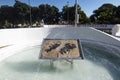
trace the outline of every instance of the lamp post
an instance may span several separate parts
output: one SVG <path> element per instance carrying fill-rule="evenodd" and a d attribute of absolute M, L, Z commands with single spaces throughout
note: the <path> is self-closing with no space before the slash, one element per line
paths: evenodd
<path fill-rule="evenodd" d="M 67 1 L 67 8 L 68 6 L 67 11 L 67 19 L 69 25 L 69 1 Z"/>
<path fill-rule="evenodd" d="M 75 0 L 75 27 L 77 27 L 78 19 L 78 10 L 77 6 L 78 0 Z"/>
<path fill-rule="evenodd" d="M 29 4 L 30 8 L 29 6 L 30 10 L 30 13 L 29 18 L 30 16 L 30 21 L 29 19 L 30 24 L 29 28 L 32 27 L 32 19 L 31 8 L 30 0 L 28 0 Z"/>

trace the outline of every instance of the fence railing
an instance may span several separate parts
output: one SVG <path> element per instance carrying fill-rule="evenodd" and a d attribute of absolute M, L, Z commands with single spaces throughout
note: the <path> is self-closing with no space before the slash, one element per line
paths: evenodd
<path fill-rule="evenodd" d="M 115 25 L 110 24 L 112 25 L 108 24 L 83 24 L 79 25 L 76 26 L 80 27 L 89 27 L 100 28 L 98 29 L 103 28 L 111 28 L 112 29 Z M 44 25 L 44 27 L 74 27 L 74 25 Z"/>

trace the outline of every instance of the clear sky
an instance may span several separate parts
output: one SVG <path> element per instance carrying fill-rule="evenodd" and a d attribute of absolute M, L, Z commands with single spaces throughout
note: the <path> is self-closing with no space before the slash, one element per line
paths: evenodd
<path fill-rule="evenodd" d="M 78 3 L 83 11 L 88 15 L 86 16 L 90 16 L 94 10 L 95 10 L 101 6 L 102 4 L 106 3 L 110 3 L 116 6 L 120 5 L 120 0 L 78 0 Z M 30 0 L 32 7 L 33 6 L 37 6 L 41 4 L 47 4 L 54 5 L 59 8 L 60 12 L 61 11 L 63 6 L 67 4 L 67 1 L 69 1 L 69 6 L 73 6 L 75 4 L 75 0 Z M 15 1 L 13 0 L 0 0 L 0 6 L 3 5 L 10 5 L 10 6 L 14 5 Z M 28 2 L 29 0 L 20 0 L 18 1 L 24 2 L 28 4 Z"/>

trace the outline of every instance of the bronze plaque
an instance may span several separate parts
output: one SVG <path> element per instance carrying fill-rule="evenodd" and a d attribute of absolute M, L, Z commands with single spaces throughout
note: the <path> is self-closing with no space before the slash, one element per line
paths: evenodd
<path fill-rule="evenodd" d="M 78 58 L 82 57 L 81 53 L 80 49 L 81 50 L 80 46 L 79 45 L 79 41 L 77 40 L 62 40 L 56 39 L 58 40 L 52 39 L 45 39 L 43 43 L 42 50 L 41 55 L 40 53 L 40 58 L 49 59 L 61 59 L 74 58 Z"/>

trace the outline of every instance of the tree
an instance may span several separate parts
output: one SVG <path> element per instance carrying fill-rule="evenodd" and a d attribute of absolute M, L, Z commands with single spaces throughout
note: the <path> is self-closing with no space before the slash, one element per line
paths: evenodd
<path fill-rule="evenodd" d="M 39 6 L 39 19 L 41 20 L 45 20 L 43 21 L 47 24 L 53 24 L 58 23 L 59 11 L 57 7 L 48 5 L 49 4 L 43 4 Z"/>
<path fill-rule="evenodd" d="M 120 6 L 119 6 L 115 8 L 114 11 L 113 15 L 114 19 L 113 17 L 114 24 L 120 24 Z"/>
<path fill-rule="evenodd" d="M 96 21 L 98 23 L 102 24 L 106 24 L 115 23 L 113 21 L 114 17 L 114 13 L 116 8 L 117 7 L 111 4 L 104 4 L 96 10 L 93 11 L 93 13 L 95 14 L 91 15 L 90 19 L 92 20 L 90 21 Z"/>
<path fill-rule="evenodd" d="M 1 6 L 0 11 L 0 24 L 1 26 L 5 25 L 7 27 L 11 27 L 11 26 L 14 21 L 14 8 L 10 6 L 6 5 L 2 5 L 4 6 Z"/>
<path fill-rule="evenodd" d="M 64 6 L 62 10 L 63 20 L 65 21 L 71 22 L 69 23 L 74 23 L 75 17 L 75 5 L 71 7 L 68 7 L 67 5 L 65 6 Z M 83 12 L 78 4 L 78 9 L 79 19 L 80 23 L 87 23 L 88 19 L 85 13 L 84 14 L 84 10 Z M 68 21 L 68 20 L 69 20 L 70 21 Z"/>
<path fill-rule="evenodd" d="M 17 2 L 14 4 L 15 13 L 16 19 L 15 18 L 17 25 L 19 23 L 23 23 L 21 24 L 25 23 L 29 22 L 29 21 L 27 17 L 28 14 L 30 14 L 30 6 L 26 4 L 19 1 L 15 1 Z"/>
<path fill-rule="evenodd" d="M 32 21 L 35 22 L 40 20 L 39 9 L 38 7 L 32 7 L 31 9 L 32 13 L 31 11 L 32 17 Z M 30 16 L 29 14 L 28 17 Z"/>

